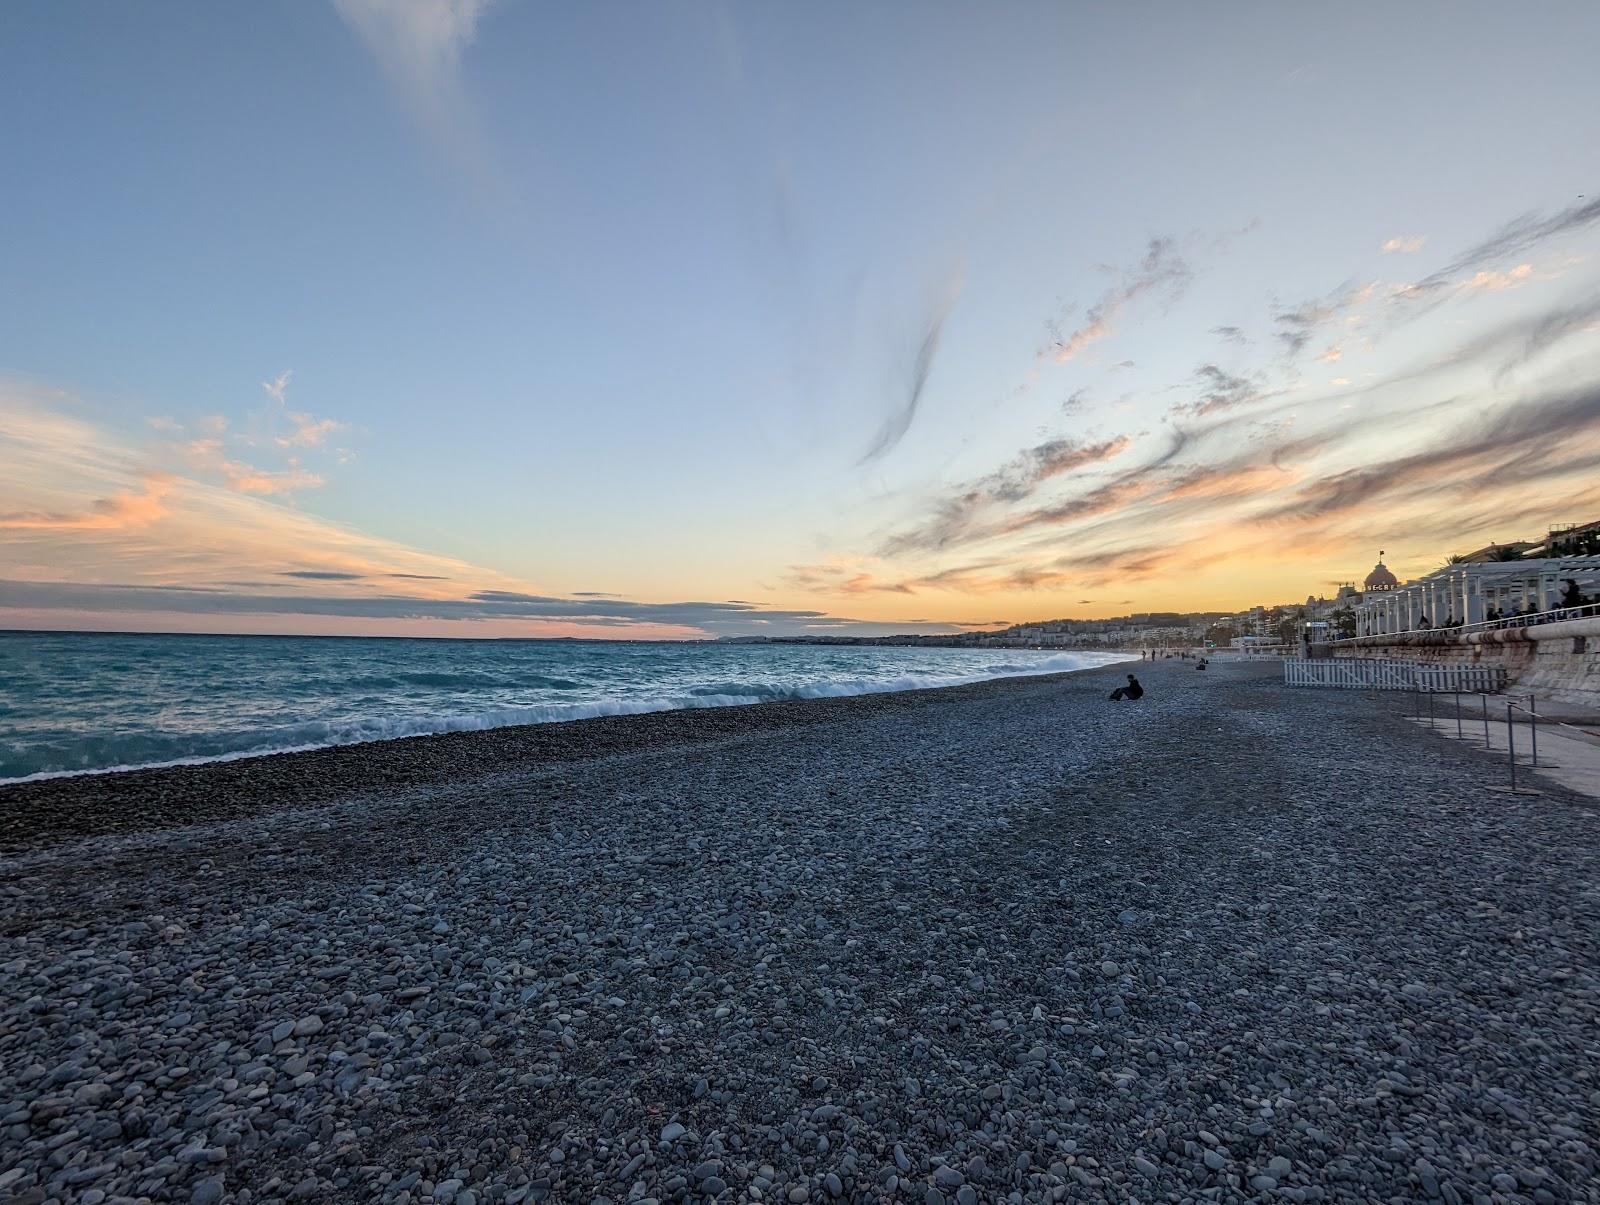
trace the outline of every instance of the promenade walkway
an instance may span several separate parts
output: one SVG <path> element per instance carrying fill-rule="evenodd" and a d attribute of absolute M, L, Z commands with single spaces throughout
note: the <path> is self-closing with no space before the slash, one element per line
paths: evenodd
<path fill-rule="evenodd" d="M 1594 800 L 1600 800 L 1600 713 L 1569 704 L 1540 700 L 1514 690 L 1491 696 L 1436 696 L 1431 717 L 1424 713 L 1421 723 L 1446 738 L 1463 741 L 1498 757 L 1506 763 L 1505 783 L 1510 781 L 1509 752 L 1515 751 L 1520 788 L 1536 789 L 1551 781 Z M 1508 728 L 1507 703 L 1515 704 Z M 1537 721 L 1530 724 L 1529 709 L 1536 713 Z M 1532 762 L 1536 750 L 1539 764 Z"/>

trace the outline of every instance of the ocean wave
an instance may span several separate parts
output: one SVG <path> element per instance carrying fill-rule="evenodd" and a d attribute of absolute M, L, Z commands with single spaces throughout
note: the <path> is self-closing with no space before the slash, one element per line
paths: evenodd
<path fill-rule="evenodd" d="M 343 685 L 350 689 L 400 690 L 409 687 L 420 687 L 438 690 L 492 690 L 525 689 L 564 690 L 582 689 L 583 684 L 570 679 L 529 673 L 517 675 L 462 671 L 396 671 L 391 673 L 360 675 L 343 680 Z M 305 690 L 318 690 L 323 684 L 314 680 L 302 684 Z"/>
<path fill-rule="evenodd" d="M 988 665 L 981 673 L 957 675 L 910 673 L 893 677 L 836 679 L 794 684 L 737 681 L 704 684 L 671 695 L 545 703 L 456 714 L 377 716 L 321 720 L 251 731 L 207 732 L 177 736 L 135 735 L 97 740 L 74 751 L 31 749 L 23 759 L 57 763 L 14 777 L 0 778 L 0 786 L 81 775 L 194 765 L 429 735 L 615 716 L 952 687 L 997 679 L 1069 672 L 1128 659 L 1120 656 L 1062 653 L 1026 663 Z M 534 684 L 550 689 L 576 688 L 579 684 L 552 677 Z M 460 681 L 480 675 L 438 673 L 416 676 Z M 515 684 L 526 687 L 530 680 L 522 677 Z"/>

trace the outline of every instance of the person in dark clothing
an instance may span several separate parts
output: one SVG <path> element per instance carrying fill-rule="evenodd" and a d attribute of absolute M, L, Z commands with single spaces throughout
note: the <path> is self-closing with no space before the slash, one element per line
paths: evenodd
<path fill-rule="evenodd" d="M 1142 687 L 1134 675 L 1129 673 L 1127 686 L 1116 688 L 1109 697 L 1113 701 L 1120 701 L 1124 698 L 1134 700 L 1141 698 L 1144 692 Z"/>
<path fill-rule="evenodd" d="M 1580 590 L 1576 580 L 1570 578 L 1565 580 L 1563 593 L 1560 600 L 1559 607 L 1568 608 L 1582 606 L 1587 601 Z"/>

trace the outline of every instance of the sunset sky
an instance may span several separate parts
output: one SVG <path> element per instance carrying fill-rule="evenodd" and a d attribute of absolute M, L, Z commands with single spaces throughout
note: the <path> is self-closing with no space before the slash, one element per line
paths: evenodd
<path fill-rule="evenodd" d="M 18 0 L 0 11 L 0 627 L 452 635 L 662 636 L 955 630 L 959 625 L 1289 602 L 1365 575 L 1381 547 L 1402 579 L 1434 569 L 1447 554 L 1600 514 L 1600 4 L 567 4 L 469 0 L 97 5 Z"/>

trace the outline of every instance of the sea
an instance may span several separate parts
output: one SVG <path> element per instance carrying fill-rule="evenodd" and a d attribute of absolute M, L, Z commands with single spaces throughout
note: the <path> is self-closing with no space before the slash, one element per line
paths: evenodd
<path fill-rule="evenodd" d="M 1072 671 L 1129 659 L 1128 654 L 1045 650 L 673 642 L 541 641 L 0 632 L 0 782 L 230 759 L 425 734 L 638 713 L 951 686 L 996 678 Z"/>

